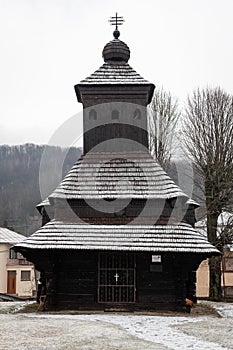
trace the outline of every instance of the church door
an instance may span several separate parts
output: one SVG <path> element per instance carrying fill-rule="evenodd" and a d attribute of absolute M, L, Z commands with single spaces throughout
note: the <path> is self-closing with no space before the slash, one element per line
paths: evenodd
<path fill-rule="evenodd" d="M 135 280 L 136 269 L 135 260 L 135 255 L 132 253 L 100 253 L 99 256 L 98 286 L 98 302 L 103 303 L 135 303 L 135 289 L 136 291 Z"/>

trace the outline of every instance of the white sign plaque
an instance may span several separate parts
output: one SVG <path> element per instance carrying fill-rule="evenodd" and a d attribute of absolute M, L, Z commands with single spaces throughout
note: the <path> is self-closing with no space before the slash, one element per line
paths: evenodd
<path fill-rule="evenodd" d="M 161 263 L 161 255 L 152 255 L 152 262 L 155 263 Z"/>

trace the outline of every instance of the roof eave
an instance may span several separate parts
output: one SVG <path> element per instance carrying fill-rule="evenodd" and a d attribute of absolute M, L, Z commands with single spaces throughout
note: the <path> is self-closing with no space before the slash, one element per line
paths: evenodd
<path fill-rule="evenodd" d="M 98 87 L 104 88 L 111 87 L 131 87 L 129 88 L 135 87 L 139 87 L 143 88 L 147 87 L 147 96 L 148 94 L 147 100 L 147 104 L 149 104 L 151 102 L 153 95 L 155 87 L 156 86 L 152 83 L 148 83 L 150 82 L 146 83 L 142 83 L 144 84 L 136 83 L 127 83 L 123 84 L 119 83 L 103 83 L 98 85 Z M 92 83 L 94 84 L 88 83 L 89 84 L 82 83 L 78 83 L 80 84 L 76 84 L 74 87 L 78 102 L 83 103 L 84 103 L 82 96 L 84 91 L 97 86 L 97 84 Z"/>
<path fill-rule="evenodd" d="M 223 254 L 220 251 L 195 249 L 194 250 L 190 249 L 183 250 L 178 248 L 176 249 L 157 249 L 153 247 L 147 248 L 134 247 L 128 246 L 123 247 L 123 246 L 119 247 L 115 246 L 84 246 L 86 245 L 78 246 L 74 246 L 76 245 L 71 246 L 59 245 L 57 247 L 51 246 L 49 243 L 47 246 L 43 245 L 39 245 L 29 246 L 23 245 L 23 241 L 21 246 L 20 243 L 12 247 L 13 250 L 17 252 L 25 253 L 28 251 L 38 250 L 49 251 L 58 251 L 65 250 L 65 251 L 69 250 L 73 251 L 74 250 L 97 251 L 129 251 L 141 253 L 146 252 L 165 254 L 183 254 L 181 255 L 189 254 L 193 254 L 201 256 L 202 255 L 204 260 L 213 256 L 219 256 Z"/>

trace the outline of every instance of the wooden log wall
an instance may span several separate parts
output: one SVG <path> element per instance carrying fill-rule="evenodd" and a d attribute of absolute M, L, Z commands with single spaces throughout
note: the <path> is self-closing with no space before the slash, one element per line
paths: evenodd
<path fill-rule="evenodd" d="M 101 204 L 103 211 L 99 211 L 95 208 L 98 208 L 97 204 L 98 200 L 89 200 L 88 203 L 83 200 L 68 200 L 68 206 L 66 200 L 55 200 L 55 219 L 60 220 L 67 220 L 70 218 L 74 219 L 75 217 L 80 218 L 84 221 L 91 224 L 105 224 L 103 225 L 111 224 L 125 224 L 129 223 L 136 218 L 140 217 L 141 223 L 150 225 L 157 224 L 166 224 L 170 218 L 176 221 L 177 217 L 184 222 L 186 222 L 192 225 L 195 221 L 195 215 L 193 210 L 188 210 L 190 214 L 186 215 L 187 208 L 180 206 L 174 209 L 175 201 L 173 200 L 160 200 L 132 199 L 124 209 L 123 201 L 119 200 L 114 205 L 115 212 L 110 213 L 105 209 L 104 205 L 108 208 L 110 204 L 107 199 L 102 201 Z M 117 211 L 117 204 L 119 207 L 119 211 Z M 147 210 L 144 211 L 145 205 Z M 143 216 L 141 214 L 143 210 Z"/>
<path fill-rule="evenodd" d="M 93 308 L 96 303 L 97 299 L 98 271 L 98 252 L 82 251 L 70 251 L 62 253 L 62 258 L 59 262 L 60 267 L 57 278 L 57 305 L 60 307 L 69 309 L 76 308 Z"/>
<path fill-rule="evenodd" d="M 185 311 L 185 298 L 187 297 L 195 301 L 195 271 L 202 258 L 197 261 L 197 256 L 191 257 L 185 254 L 161 254 L 161 263 L 157 262 L 152 262 L 152 255 L 157 255 L 157 253 L 140 252 L 135 254 L 136 260 L 136 303 L 128 305 L 130 310 L 176 310 Z M 68 251 L 60 250 L 43 256 L 47 286 L 48 305 L 49 309 L 104 309 L 114 307 L 122 307 L 122 305 L 112 305 L 105 303 L 98 304 L 98 256 L 99 252 L 87 251 Z"/>

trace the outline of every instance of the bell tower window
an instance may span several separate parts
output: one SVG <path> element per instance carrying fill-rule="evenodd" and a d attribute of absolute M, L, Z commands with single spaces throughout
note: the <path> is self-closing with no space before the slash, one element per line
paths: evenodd
<path fill-rule="evenodd" d="M 117 110 L 113 110 L 112 113 L 112 120 L 118 120 L 119 118 L 119 111 Z"/>
<path fill-rule="evenodd" d="M 134 112 L 133 117 L 135 120 L 141 120 L 141 111 L 137 108 Z"/>
<path fill-rule="evenodd" d="M 89 120 L 97 120 L 97 114 L 96 110 L 92 109 L 91 110 L 89 113 Z"/>

